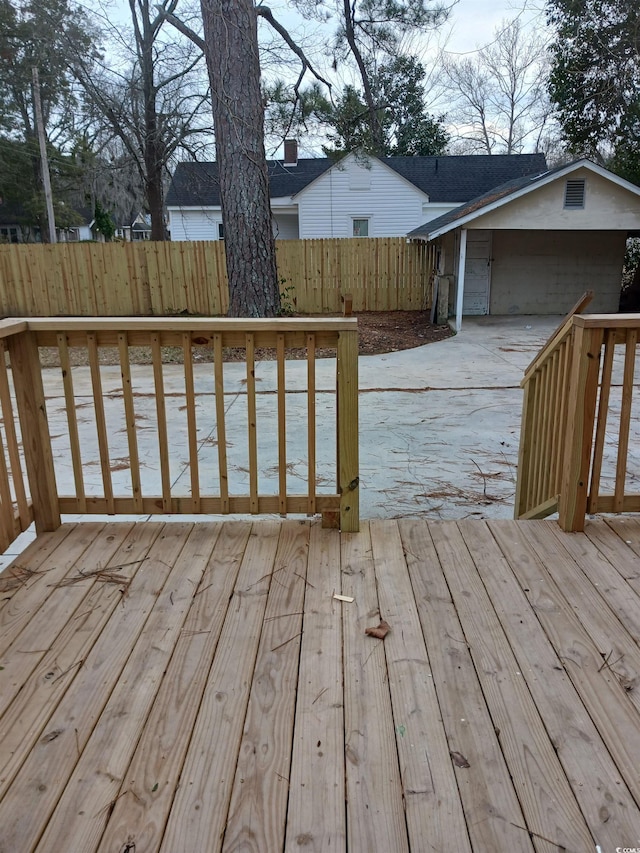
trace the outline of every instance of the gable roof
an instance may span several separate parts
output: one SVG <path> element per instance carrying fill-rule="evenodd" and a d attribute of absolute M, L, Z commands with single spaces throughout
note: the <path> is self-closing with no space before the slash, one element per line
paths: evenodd
<path fill-rule="evenodd" d="M 458 227 L 462 227 L 477 218 L 541 187 L 573 172 L 580 168 L 586 168 L 622 187 L 640 195 L 640 188 L 589 160 L 583 158 L 534 175 L 525 176 L 508 181 L 474 198 L 469 201 L 409 232 L 407 237 L 432 240 Z"/>
<path fill-rule="evenodd" d="M 473 198 L 508 180 L 539 173 L 547 168 L 543 153 L 519 155 L 479 155 L 416 157 L 379 157 L 380 161 L 426 194 L 431 202 L 455 203 Z M 217 162 L 189 162 L 177 164 L 166 200 L 167 207 L 220 207 L 218 168 Z M 274 198 L 292 196 L 301 191 L 337 163 L 331 158 L 300 158 L 296 166 L 284 166 L 282 161 L 268 161 L 270 196 Z"/>

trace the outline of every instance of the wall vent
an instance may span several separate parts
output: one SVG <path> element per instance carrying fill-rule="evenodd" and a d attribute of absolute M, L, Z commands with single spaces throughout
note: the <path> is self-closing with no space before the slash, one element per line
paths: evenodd
<path fill-rule="evenodd" d="M 567 180 L 565 188 L 564 209 L 583 209 L 585 206 L 585 179 Z"/>

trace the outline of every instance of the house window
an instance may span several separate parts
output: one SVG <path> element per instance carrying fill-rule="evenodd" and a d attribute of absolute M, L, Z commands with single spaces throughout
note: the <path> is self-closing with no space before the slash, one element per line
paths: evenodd
<path fill-rule="evenodd" d="M 353 237 L 369 237 L 369 218 L 362 218 L 360 219 L 353 219 Z"/>
<path fill-rule="evenodd" d="M 564 209 L 583 209 L 585 206 L 585 179 L 578 180 L 567 180 L 565 188 Z"/>
<path fill-rule="evenodd" d="M 224 240 L 224 226 L 222 222 L 218 223 L 218 240 Z"/>
<path fill-rule="evenodd" d="M 2 227 L 0 230 L 0 242 L 18 243 L 18 229 L 15 227 Z"/>

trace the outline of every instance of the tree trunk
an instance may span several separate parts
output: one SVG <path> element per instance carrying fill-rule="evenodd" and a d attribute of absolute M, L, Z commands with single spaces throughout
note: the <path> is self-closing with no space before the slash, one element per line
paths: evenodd
<path fill-rule="evenodd" d="M 280 305 L 264 143 L 264 106 L 260 89 L 260 72 L 257 33 L 257 21 L 253 0 L 201 0 L 206 50 L 206 56 L 211 86 L 230 301 L 229 316 L 265 317 L 278 315 Z"/>

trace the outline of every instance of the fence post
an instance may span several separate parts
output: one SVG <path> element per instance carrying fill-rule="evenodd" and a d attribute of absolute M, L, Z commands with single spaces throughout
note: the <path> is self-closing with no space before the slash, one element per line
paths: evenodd
<path fill-rule="evenodd" d="M 358 331 L 340 331 L 337 349 L 337 443 L 338 489 L 340 496 L 340 530 L 347 532 L 357 532 L 359 528 L 359 479 L 358 416 Z"/>
<path fill-rule="evenodd" d="M 38 533 L 55 530 L 61 524 L 51 442 L 46 412 L 46 408 L 38 349 L 34 332 L 26 331 L 10 337 L 8 341 L 16 400 L 19 415 L 28 481 L 33 505 L 35 525 Z"/>
<path fill-rule="evenodd" d="M 588 491 L 596 411 L 601 348 L 603 339 L 603 329 L 587 329 L 576 322 L 574 329 L 573 351 L 569 377 L 569 390 L 567 427 L 562 466 L 561 492 L 559 502 L 559 524 L 563 530 L 572 532 L 583 531 L 587 509 Z"/>

